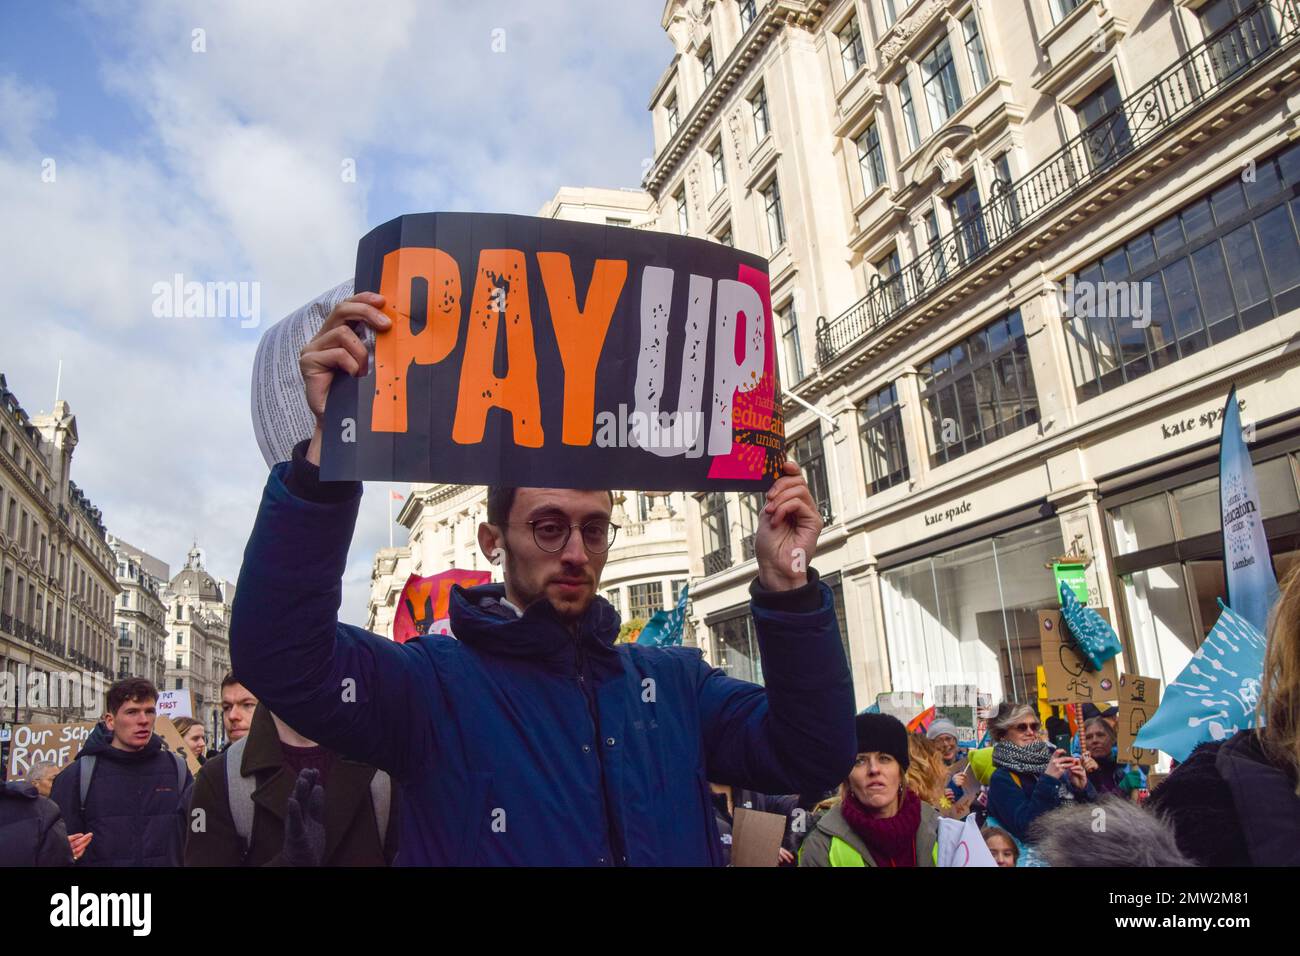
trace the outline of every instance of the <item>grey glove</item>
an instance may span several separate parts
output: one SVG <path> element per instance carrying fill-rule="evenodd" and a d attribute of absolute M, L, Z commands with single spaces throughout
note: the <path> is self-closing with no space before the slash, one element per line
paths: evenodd
<path fill-rule="evenodd" d="M 317 867 L 322 865 L 326 842 L 324 819 L 324 789 L 319 783 L 319 771 L 313 768 L 304 768 L 297 776 L 293 792 L 288 799 L 285 826 L 285 839 L 280 861 L 284 866 Z"/>

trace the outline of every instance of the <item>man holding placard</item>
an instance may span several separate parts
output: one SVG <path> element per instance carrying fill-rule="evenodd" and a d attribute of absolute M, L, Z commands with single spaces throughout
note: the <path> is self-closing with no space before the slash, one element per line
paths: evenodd
<path fill-rule="evenodd" d="M 300 355 L 306 398 L 317 422 L 315 434 L 272 470 L 241 572 L 231 629 L 233 665 L 252 691 L 296 728 L 335 750 L 388 771 L 397 783 L 403 827 L 399 865 L 720 865 L 708 780 L 774 794 L 825 790 L 844 778 L 856 755 L 852 689 L 829 590 L 810 565 L 823 522 L 796 463 L 777 464 L 755 540 L 758 574 L 751 586 L 751 611 L 763 659 L 766 688 L 731 678 L 704 663 L 697 649 L 614 645 L 620 618 L 596 591 L 614 534 L 609 491 L 492 486 L 477 541 L 488 559 L 503 565 L 505 583 L 451 591 L 451 625 L 456 638 L 428 636 L 399 645 L 337 621 L 340 585 L 361 494 L 359 481 L 321 481 L 320 460 L 326 399 L 337 371 L 365 377 L 371 360 L 353 325 L 383 335 L 392 325 L 383 295 L 364 291 L 339 304 Z M 764 341 L 751 311 L 747 328 Z"/>

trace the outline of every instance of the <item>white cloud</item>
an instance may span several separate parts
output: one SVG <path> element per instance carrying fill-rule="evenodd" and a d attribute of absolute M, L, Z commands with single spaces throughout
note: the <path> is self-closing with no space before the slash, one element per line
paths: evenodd
<path fill-rule="evenodd" d="M 658 29 L 659 3 L 445 3 L 246 2 L 139 5 L 95 2 L 82 5 L 114 58 L 98 65 L 105 92 L 144 120 L 144 136 L 119 142 L 90 142 L 58 120 L 59 77 L 0 77 L 0 205 L 6 212 L 0 255 L 6 266 L 5 347 L 0 367 L 30 411 L 50 405 L 57 359 L 65 360 L 63 392 L 77 417 L 81 438 L 72 475 L 102 510 L 111 531 L 179 567 L 194 536 L 205 548 L 212 573 L 235 579 L 266 473 L 251 432 L 248 382 L 259 330 L 240 330 L 237 320 L 159 320 L 151 314 L 152 286 L 178 273 L 198 281 L 259 280 L 265 326 L 351 273 L 358 236 L 392 214 L 438 208 L 532 213 L 561 185 L 634 185 L 651 146 L 645 95 L 672 51 Z M 365 496 L 346 576 L 342 619 L 363 623 L 372 553 L 388 543 L 386 485 L 376 483 Z M 56 182 L 42 182 L 37 144 L 58 162 Z M 339 177 L 344 158 L 357 161 L 357 183 Z M 191 50 L 195 28 L 204 29 L 205 53 Z M 504 29 L 505 53 L 491 51 L 496 28 Z"/>

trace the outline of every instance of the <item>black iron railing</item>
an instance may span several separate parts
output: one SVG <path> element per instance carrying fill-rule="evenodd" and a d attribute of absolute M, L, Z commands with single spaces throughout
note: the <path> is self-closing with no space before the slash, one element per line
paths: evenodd
<path fill-rule="evenodd" d="M 730 548 L 724 547 L 704 555 L 703 562 L 705 575 L 720 573 L 730 567 L 732 563 Z"/>
<path fill-rule="evenodd" d="M 985 258 L 1064 201 L 1106 175 L 1142 147 L 1164 134 L 1171 126 L 1300 39 L 1300 0 L 1261 0 L 1136 91 L 1033 170 L 1012 183 L 996 181 L 988 202 L 884 281 L 874 278 L 870 293 L 832 321 L 819 320 L 817 331 L 818 362 L 827 364 L 861 337 L 880 329 L 922 301 L 969 266 Z"/>

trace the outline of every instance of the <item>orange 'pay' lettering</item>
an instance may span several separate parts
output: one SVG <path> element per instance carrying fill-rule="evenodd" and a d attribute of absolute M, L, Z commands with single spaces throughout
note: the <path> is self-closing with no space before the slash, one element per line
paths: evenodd
<path fill-rule="evenodd" d="M 435 248 L 407 247 L 388 253 L 384 258 L 379 292 L 386 298 L 384 313 L 393 321 L 389 331 L 375 337 L 375 394 L 372 409 L 372 432 L 407 432 L 407 399 L 406 376 L 411 363 L 434 364 L 445 358 L 455 346 L 459 335 L 461 286 L 458 265 L 449 255 Z M 426 326 L 417 335 L 411 332 L 411 286 L 415 278 L 423 278 L 428 284 Z"/>
<path fill-rule="evenodd" d="M 520 250 L 483 250 L 480 254 L 469 319 L 452 438 L 457 444 L 476 444 L 483 439 L 488 409 L 495 406 L 512 413 L 514 444 L 538 449 L 543 444 L 536 358 L 527 287 L 525 260 Z M 494 374 L 493 366 L 498 324 L 504 318 L 506 325 L 507 372 L 503 379 Z"/>
<path fill-rule="evenodd" d="M 537 256 L 558 346 L 565 372 L 562 441 L 566 444 L 584 446 L 591 443 L 593 433 L 596 370 L 611 319 L 627 275 L 627 261 L 602 259 L 596 261 L 583 309 L 578 308 L 570 258 L 566 253 L 539 252 Z"/>

